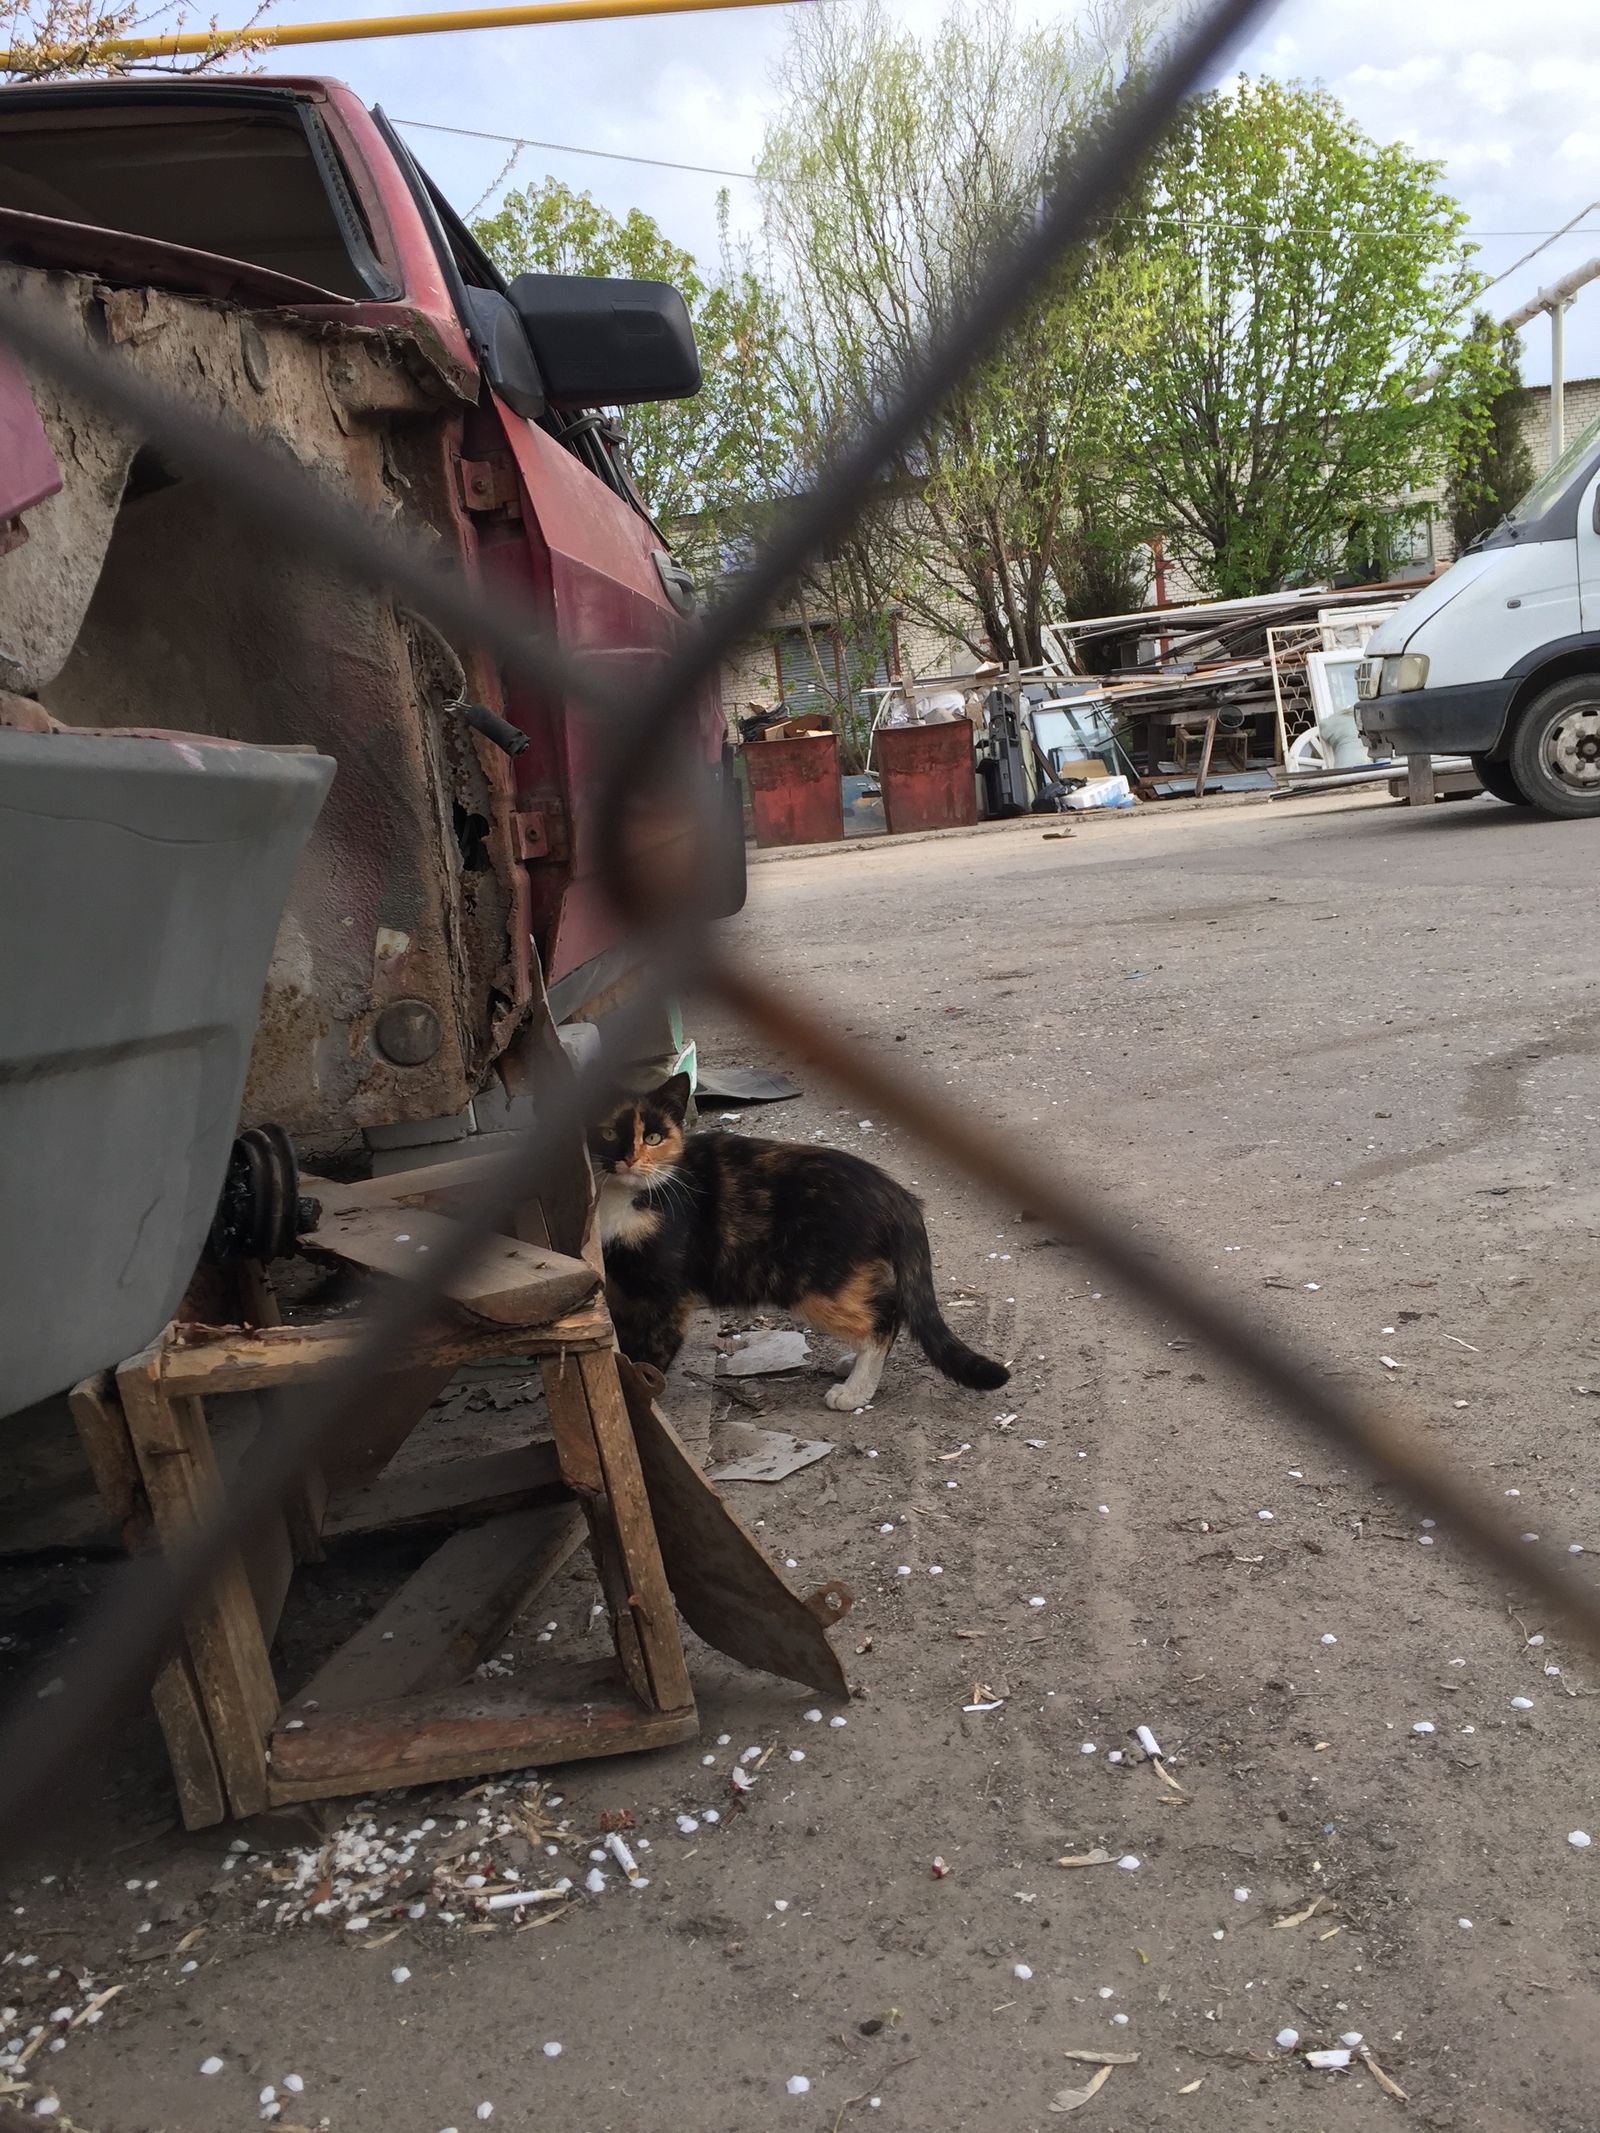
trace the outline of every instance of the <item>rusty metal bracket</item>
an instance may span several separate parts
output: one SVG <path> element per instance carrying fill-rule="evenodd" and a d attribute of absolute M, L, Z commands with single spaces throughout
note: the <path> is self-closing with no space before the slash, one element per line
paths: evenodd
<path fill-rule="evenodd" d="M 556 807 L 542 807 L 517 811 L 510 817 L 514 854 L 519 861 L 544 860 L 565 861 L 569 853 L 569 841 L 564 813 Z"/>
<path fill-rule="evenodd" d="M 468 512 L 482 513 L 505 510 L 515 517 L 521 516 L 520 488 L 516 468 L 507 454 L 495 454 L 483 459 L 469 459 L 452 455 L 460 501 Z"/>

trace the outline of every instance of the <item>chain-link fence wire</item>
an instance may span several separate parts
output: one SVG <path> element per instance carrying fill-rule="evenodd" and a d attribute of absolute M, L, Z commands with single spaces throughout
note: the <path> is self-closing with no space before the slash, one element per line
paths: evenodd
<path fill-rule="evenodd" d="M 620 1073 L 665 998 L 704 985 L 758 1027 L 894 1118 L 1002 1198 L 1035 1206 L 1155 1311 L 1187 1329 L 1301 1423 L 1397 1484 L 1493 1564 L 1548 1600 L 1600 1651 L 1600 1598 L 1550 1547 L 1530 1548 L 1411 1430 L 1367 1410 L 1168 1259 L 1150 1259 L 1146 1228 L 1136 1249 L 1116 1214 L 1073 1186 L 1045 1179 L 938 1095 L 846 1043 L 819 1012 L 740 969 L 713 943 L 704 912 L 715 867 L 683 856 L 706 848 L 712 825 L 660 802 L 684 713 L 727 653 L 769 618 L 804 568 L 849 526 L 876 475 L 914 442 L 953 384 L 988 350 L 1054 266 L 1110 206 L 1187 94 L 1212 75 L 1262 0 L 1225 0 L 1192 21 L 1082 145 L 1030 227 L 999 246 L 963 309 L 785 520 L 743 579 L 645 689 L 630 695 L 596 663 L 563 654 L 530 610 L 483 593 L 326 491 L 291 459 L 150 388 L 114 359 L 66 341 L 17 296 L 0 295 L 0 336 L 135 429 L 180 471 L 209 484 L 279 537 L 345 574 L 386 588 L 456 639 L 491 653 L 505 673 L 584 706 L 608 761 L 606 873 L 616 902 L 634 916 L 644 952 L 639 989 L 609 1021 L 601 1056 L 579 1075 L 552 1056 L 534 1087 L 536 1125 L 485 1179 L 425 1277 L 379 1297 L 351 1357 L 304 1397 L 262 1447 L 258 1462 L 179 1554 L 150 1554 L 122 1567 L 47 1686 L 29 1685 L 0 1726 L 0 1844 L 14 1848 L 97 1738 L 143 1694 L 186 1606 L 206 1588 L 231 1550 L 357 1411 L 371 1377 L 398 1364 L 484 1236 L 538 1190 L 578 1131 L 617 1098 Z"/>

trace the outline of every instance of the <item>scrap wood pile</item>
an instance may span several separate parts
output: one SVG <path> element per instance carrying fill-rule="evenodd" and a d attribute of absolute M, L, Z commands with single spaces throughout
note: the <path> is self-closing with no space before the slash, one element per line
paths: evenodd
<path fill-rule="evenodd" d="M 1420 589 L 1425 580 L 1400 580 L 1377 585 L 1296 591 L 1051 624 L 1043 636 L 1062 696 L 1079 715 L 1102 720 L 1138 798 L 1152 800 L 1213 791 L 1267 789 L 1280 782 L 1292 742 L 1317 720 L 1307 670 L 1308 657 L 1350 637 L 1351 644 L 1363 644 L 1371 610 L 1395 605 Z M 1340 626 L 1344 616 L 1357 634 Z"/>

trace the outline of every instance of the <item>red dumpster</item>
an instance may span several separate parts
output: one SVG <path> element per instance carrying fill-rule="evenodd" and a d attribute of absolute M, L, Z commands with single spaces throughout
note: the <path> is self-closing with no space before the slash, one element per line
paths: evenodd
<path fill-rule="evenodd" d="M 796 845 L 843 839 L 842 794 L 838 767 L 836 735 L 830 731 L 781 739 L 751 741 L 744 753 L 757 846 Z"/>
<path fill-rule="evenodd" d="M 946 723 L 878 728 L 874 743 L 874 758 L 880 778 L 888 830 L 893 833 L 975 824 L 977 816 L 973 730 L 970 720 L 960 717 Z"/>

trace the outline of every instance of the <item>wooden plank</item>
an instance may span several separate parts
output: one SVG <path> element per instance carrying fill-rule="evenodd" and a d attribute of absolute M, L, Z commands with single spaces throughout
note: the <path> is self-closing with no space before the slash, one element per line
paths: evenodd
<path fill-rule="evenodd" d="M 244 1563 L 236 1552 L 226 1561 L 210 1591 L 185 1611 L 184 1630 L 232 1812 L 242 1817 L 260 1812 L 266 1803 L 265 1738 L 277 1711 L 278 1696 Z M 181 1548 L 220 1499 L 221 1485 L 199 1401 L 169 1396 L 161 1381 L 164 1335 L 117 1370 L 118 1389 L 158 1535 L 169 1553 Z"/>
<path fill-rule="evenodd" d="M 185 1828 L 211 1827 L 227 1815 L 226 1799 L 193 1665 L 182 1643 L 161 1664 L 152 1687 L 152 1702 L 168 1752 Z M 108 1370 L 78 1384 L 69 1396 L 69 1404 L 104 1503 L 117 1522 L 127 1551 L 134 1553 L 151 1530 L 152 1515 L 114 1374 Z"/>
<path fill-rule="evenodd" d="M 360 1322 L 347 1319 L 325 1325 L 249 1330 L 187 1326 L 179 1329 L 165 1359 L 165 1382 L 172 1393 L 209 1393 L 306 1383 L 354 1355 L 364 1335 Z M 548 1357 L 591 1348 L 609 1348 L 614 1337 L 603 1297 L 597 1296 L 548 1325 L 518 1332 L 517 1353 Z M 494 1358 L 505 1349 L 504 1333 L 461 1325 L 434 1325 L 410 1344 L 411 1367 L 438 1367 Z"/>
<path fill-rule="evenodd" d="M 374 1376 L 363 1387 L 359 1407 L 323 1440 L 320 1456 L 321 1470 L 330 1489 L 342 1489 L 376 1478 L 412 1434 L 455 1373 L 454 1363 L 430 1364 Z"/>
<path fill-rule="evenodd" d="M 634 1434 L 667 1577 L 679 1609 L 699 1637 L 745 1665 L 761 1668 L 844 1700 L 850 1695 L 841 1662 L 826 1637 L 823 1620 L 841 1620 L 851 1601 L 847 1588 L 829 1585 L 814 1602 L 801 1599 L 695 1465 L 653 1398 L 645 1377 L 625 1360 L 619 1358 L 618 1373 Z"/>
<path fill-rule="evenodd" d="M 613 1353 L 580 1356 L 579 1363 L 606 1485 L 606 1493 L 627 1580 L 627 1606 L 635 1617 L 656 1707 L 669 1710 L 692 1703 L 693 1697 L 670 1588 L 666 1577 L 635 1441 L 618 1374 L 618 1357 Z"/>
<path fill-rule="evenodd" d="M 494 1234 L 482 1238 L 469 1261 L 445 1282 L 445 1298 L 473 1317 L 497 1325 L 522 1327 L 548 1324 L 595 1290 L 596 1271 L 585 1262 L 509 1236 Z M 321 1254 L 402 1280 L 414 1279 L 426 1266 L 427 1255 L 439 1255 L 457 1243 L 461 1227 L 449 1217 L 413 1207 L 347 1205 L 320 1194 L 323 1215 L 317 1227 L 300 1239 L 307 1254 Z"/>
<path fill-rule="evenodd" d="M 130 1553 L 136 1549 L 150 1525 L 150 1510 L 112 1372 L 107 1371 L 78 1383 L 68 1396 L 72 1416 L 102 1500 Z"/>
<path fill-rule="evenodd" d="M 367 1533 L 434 1524 L 465 1524 L 568 1494 L 554 1443 L 542 1442 L 497 1453 L 443 1463 L 386 1476 L 332 1495 L 322 1529 L 324 1540 L 335 1541 Z"/>
<path fill-rule="evenodd" d="M 273 1736 L 271 1794 L 274 1804 L 487 1775 L 506 1770 L 640 1751 L 695 1737 L 699 1723 L 693 1708 L 669 1712 L 642 1710 L 612 1668 L 550 1666 L 526 1682 L 512 1680 L 477 1683 L 438 1696 L 404 1698 L 351 1711 L 310 1713 L 293 1732 L 281 1725 Z"/>
<path fill-rule="evenodd" d="M 169 1754 L 182 1819 L 186 1830 L 212 1826 L 226 1818 L 227 1806 L 222 1778 L 206 1719 L 198 1682 L 187 1649 L 178 1649 L 163 1664 L 152 1687 L 152 1702 Z"/>
<path fill-rule="evenodd" d="M 432 1555 L 393 1598 L 333 1656 L 285 1707 L 278 1731 L 289 1721 L 423 1693 L 440 1692 L 463 1683 L 533 1595 L 565 1564 L 584 1536 L 584 1522 L 577 1505 L 569 1503 L 512 1513 L 455 1535 Z"/>
<path fill-rule="evenodd" d="M 1202 752 L 1195 784 L 1195 795 L 1196 799 L 1204 797 L 1207 778 L 1209 773 L 1217 733 L 1218 719 L 1214 712 L 1206 721 Z"/>
<path fill-rule="evenodd" d="M 249 1486 L 251 1471 L 263 1455 L 279 1425 L 274 1409 L 275 1394 L 261 1393 L 218 1397 L 205 1420 L 222 1487 L 227 1494 Z M 241 1539 L 240 1548 L 262 1632 L 269 1649 L 275 1634 L 293 1575 L 295 1557 L 283 1508 L 276 1504 L 265 1511 Z"/>
<path fill-rule="evenodd" d="M 548 1407 L 563 1478 L 582 1503 L 590 1528 L 590 1545 L 608 1614 L 614 1647 L 628 1685 L 645 1706 L 652 1701 L 651 1685 L 629 1599 L 629 1579 L 605 1491 L 605 1479 L 577 1356 L 543 1360 L 541 1367 Z"/>

